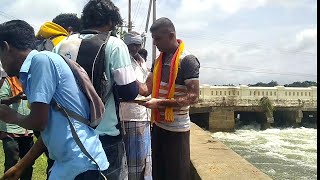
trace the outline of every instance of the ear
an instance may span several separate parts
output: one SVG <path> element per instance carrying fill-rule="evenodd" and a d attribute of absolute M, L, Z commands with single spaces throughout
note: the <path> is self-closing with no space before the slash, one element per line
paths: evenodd
<path fill-rule="evenodd" d="M 67 30 L 69 34 L 70 35 L 74 32 L 72 27 L 70 25 Z"/>
<path fill-rule="evenodd" d="M 8 52 L 10 49 L 10 47 L 8 43 L 6 42 L 8 41 L 3 41 L 0 45 L 1 51 L 4 52 Z"/>
<path fill-rule="evenodd" d="M 115 30 L 116 28 L 113 23 L 111 19 L 112 18 L 110 18 L 107 25 L 109 26 L 110 30 L 109 31 Z"/>
<path fill-rule="evenodd" d="M 172 40 L 176 38 L 176 34 L 174 32 L 170 32 L 169 34 L 169 38 Z"/>

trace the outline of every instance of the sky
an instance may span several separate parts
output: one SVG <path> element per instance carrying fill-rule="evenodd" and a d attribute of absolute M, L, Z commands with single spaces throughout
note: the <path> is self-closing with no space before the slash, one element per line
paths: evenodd
<path fill-rule="evenodd" d="M 176 27 L 177 37 L 185 42 L 186 49 L 197 57 L 201 63 L 200 74 L 200 84 L 220 85 L 231 84 L 237 85 L 242 84 L 253 84 L 259 82 L 265 82 L 276 81 L 281 85 L 299 81 L 317 81 L 317 0 L 312 0 L 156 0 L 157 10 L 157 18 L 166 17 L 172 20 Z M 89 0 L 57 0 L 53 1 L 39 0 L 0 0 L 0 22 L 16 19 L 23 19 L 29 23 L 37 30 L 46 21 L 50 21 L 57 15 L 61 13 L 76 13 L 80 18 L 83 7 Z M 145 29 L 146 19 L 149 0 L 132 0 L 132 12 L 133 30 L 142 33 Z M 119 7 L 121 15 L 126 22 L 128 21 L 128 0 L 113 0 L 114 4 Z M 151 67 L 152 38 L 148 30 L 146 48 L 149 53 L 147 64 Z M 153 22 L 151 16 L 149 26 Z"/>

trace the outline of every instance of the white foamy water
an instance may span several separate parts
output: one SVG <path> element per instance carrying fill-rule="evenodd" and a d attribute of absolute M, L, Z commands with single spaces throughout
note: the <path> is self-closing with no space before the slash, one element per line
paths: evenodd
<path fill-rule="evenodd" d="M 308 180 L 317 179 L 317 129 L 306 128 L 268 129 L 264 131 L 254 129 L 250 129 L 254 127 L 247 126 L 233 133 L 223 133 L 221 132 L 213 133 L 213 137 L 219 140 L 243 157 L 249 162 L 268 175 L 272 178 L 278 180 L 294 179 L 295 180 Z"/>

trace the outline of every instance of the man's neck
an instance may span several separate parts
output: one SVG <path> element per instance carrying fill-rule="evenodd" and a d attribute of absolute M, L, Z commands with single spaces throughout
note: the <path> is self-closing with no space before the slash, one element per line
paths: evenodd
<path fill-rule="evenodd" d="M 165 51 L 165 54 L 170 54 L 175 53 L 178 47 L 179 47 L 179 43 L 176 41 L 171 45 L 170 49 L 169 47 L 166 53 Z"/>
<path fill-rule="evenodd" d="M 91 29 L 102 32 L 107 32 L 111 31 L 111 27 L 107 25 L 106 26 L 100 27 L 94 27 L 89 29 Z"/>
<path fill-rule="evenodd" d="M 29 54 L 32 50 L 33 49 L 27 49 L 23 51 L 17 50 L 13 50 L 15 51 L 14 55 L 14 59 L 16 59 L 17 64 L 16 64 L 18 69 L 20 70 L 23 63 Z M 19 75 L 18 73 L 17 76 Z"/>
<path fill-rule="evenodd" d="M 28 49 L 24 51 L 22 51 L 18 54 L 17 55 L 17 59 L 24 61 L 32 50 L 33 49 Z"/>
<path fill-rule="evenodd" d="M 15 58 L 17 61 L 18 69 L 20 70 L 22 65 L 29 54 L 32 50 L 33 49 L 28 49 L 24 51 L 20 51 L 19 53 L 16 53 L 16 57 Z M 17 76 L 19 75 L 18 73 Z"/>

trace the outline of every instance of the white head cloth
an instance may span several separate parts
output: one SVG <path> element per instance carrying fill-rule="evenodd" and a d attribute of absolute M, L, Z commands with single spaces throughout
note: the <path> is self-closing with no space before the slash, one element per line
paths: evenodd
<path fill-rule="evenodd" d="M 124 41 L 126 45 L 135 44 L 142 44 L 143 39 L 142 39 L 141 35 L 136 34 L 129 32 L 125 34 L 124 37 Z"/>

